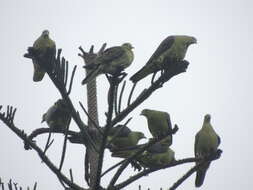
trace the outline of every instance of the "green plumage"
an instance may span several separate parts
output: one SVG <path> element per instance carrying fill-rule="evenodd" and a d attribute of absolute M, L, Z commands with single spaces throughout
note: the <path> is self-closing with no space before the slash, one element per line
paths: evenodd
<path fill-rule="evenodd" d="M 112 136 L 111 137 L 117 134 L 117 137 L 127 137 L 129 134 L 130 133 L 132 132 L 131 129 L 130 129 L 126 126 L 120 124 L 116 126 L 111 128 L 109 131 L 108 136 Z M 103 129 L 104 131 L 104 128 Z"/>
<path fill-rule="evenodd" d="M 175 160 L 174 154 L 175 155 L 174 151 L 168 147 L 161 149 L 157 147 L 153 147 L 155 148 L 152 148 L 152 152 L 148 150 L 136 157 L 135 160 L 139 162 L 140 164 L 146 168 L 159 167 L 163 166 L 170 163 Z M 134 149 L 130 150 L 126 150 L 118 151 L 112 153 L 112 157 L 127 158 L 131 156 L 137 152 L 142 146 L 141 147 Z"/>
<path fill-rule="evenodd" d="M 150 132 L 154 138 L 161 138 L 166 136 L 172 131 L 172 127 L 169 114 L 166 112 L 159 111 L 147 109 L 144 109 L 141 113 L 141 115 L 145 116 L 147 118 L 148 126 Z M 167 144 L 169 147 L 172 143 L 172 135 L 170 135 L 161 141 L 163 144 Z"/>
<path fill-rule="evenodd" d="M 130 79 L 133 83 L 135 83 L 149 75 L 149 74 L 154 73 L 160 70 L 165 69 L 173 62 L 179 62 L 183 60 L 185 56 L 188 46 L 197 42 L 196 38 L 189 36 L 182 36 L 176 35 L 174 36 L 170 36 L 163 40 L 154 53 L 148 61 L 145 66 L 132 76 Z"/>
<path fill-rule="evenodd" d="M 67 106 L 64 100 L 60 99 L 56 102 L 55 102 L 53 106 L 52 105 L 44 115 L 43 113 L 42 122 L 46 121 L 48 125 L 51 129 L 57 129 L 61 130 L 66 128 L 69 123 L 71 119 L 71 116 Z"/>
<path fill-rule="evenodd" d="M 96 77 L 101 74 L 109 74 L 113 75 L 120 72 L 129 66 L 130 66 L 133 61 L 134 57 L 133 50 L 132 52 L 133 46 L 129 43 L 125 43 L 121 46 L 117 46 L 106 49 L 102 54 L 95 59 L 94 65 L 92 65 L 91 64 L 89 73 L 86 78 L 82 81 L 82 84 L 85 84 L 92 80 Z M 86 68 L 89 69 L 89 67 Z"/>
<path fill-rule="evenodd" d="M 210 122 L 211 117 L 208 113 L 206 116 L 205 114 L 203 125 L 200 131 L 196 134 L 195 139 L 194 152 L 195 150 L 195 157 L 199 158 L 203 158 L 207 157 L 216 152 L 218 147 L 220 143 L 220 139 L 219 137 L 214 130 Z M 200 187 L 203 184 L 207 169 L 209 168 L 211 162 L 208 162 L 200 168 L 196 173 L 195 185 L 196 187 Z"/>
<path fill-rule="evenodd" d="M 44 30 L 39 38 L 34 42 L 33 47 L 37 54 L 38 58 L 43 59 L 48 49 L 52 49 L 53 54 L 55 54 L 56 48 L 55 42 L 54 41 L 50 39 L 49 35 L 49 31 L 48 30 Z M 33 81 L 36 82 L 41 81 L 43 78 L 45 74 L 45 70 L 40 66 L 38 60 L 33 58 L 34 72 L 33 77 Z"/>
<path fill-rule="evenodd" d="M 161 167 L 166 165 L 174 161 L 175 159 L 175 154 L 173 150 L 168 147 L 167 146 L 167 150 L 165 152 L 159 153 L 151 153 L 147 151 L 143 154 L 141 158 L 139 158 L 139 162 L 146 167 L 152 168 L 153 167 Z"/>
<path fill-rule="evenodd" d="M 113 139 L 112 144 L 115 147 L 119 149 L 123 148 L 130 147 L 137 145 L 139 141 L 140 140 L 144 138 L 146 138 L 142 132 L 132 131 L 126 136 L 117 136 L 117 137 Z M 112 136 L 108 136 L 108 141 L 110 141 L 112 139 L 113 135 Z"/>

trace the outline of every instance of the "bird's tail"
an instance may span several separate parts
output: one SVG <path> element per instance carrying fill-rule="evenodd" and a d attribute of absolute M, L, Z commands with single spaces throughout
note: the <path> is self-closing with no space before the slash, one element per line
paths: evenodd
<path fill-rule="evenodd" d="M 91 81 L 100 74 L 100 67 L 98 67 L 95 69 L 90 71 L 86 77 L 82 82 L 82 85 L 86 84 Z"/>
<path fill-rule="evenodd" d="M 112 152 L 111 156 L 113 157 L 126 158 L 130 157 L 133 153 L 134 155 L 134 152 L 133 151 L 129 151 L 125 150 L 127 151 L 118 151 Z"/>
<path fill-rule="evenodd" d="M 153 71 L 150 71 L 149 67 L 145 66 L 141 69 L 130 78 L 130 80 L 134 83 L 135 83 L 144 78 L 152 72 Z"/>
<path fill-rule="evenodd" d="M 206 172 L 210 164 L 210 162 L 208 163 L 196 172 L 195 185 L 196 187 L 200 187 L 203 183 L 205 178 Z"/>

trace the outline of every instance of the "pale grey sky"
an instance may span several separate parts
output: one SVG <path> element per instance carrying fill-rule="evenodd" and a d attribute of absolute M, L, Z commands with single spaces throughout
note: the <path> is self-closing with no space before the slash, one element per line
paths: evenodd
<path fill-rule="evenodd" d="M 187 72 L 174 78 L 161 89 L 156 92 L 130 115 L 135 117 L 130 124 L 131 129 L 144 131 L 146 135 L 150 137 L 144 117 L 138 116 L 142 109 L 149 108 L 166 111 L 171 114 L 172 122 L 179 124 L 180 130 L 176 135 L 172 146 L 178 159 L 193 156 L 194 136 L 201 126 L 204 114 L 208 113 L 212 114 L 212 123 L 222 140 L 220 148 L 224 151 L 220 160 L 213 162 L 207 173 L 205 183 L 200 189 L 210 190 L 215 189 L 249 189 L 253 186 L 252 175 L 253 165 L 248 163 L 252 160 L 253 153 L 251 137 L 253 133 L 250 116 L 252 116 L 252 72 L 253 47 L 252 42 L 253 24 L 252 19 L 253 3 L 249 0 L 233 0 L 213 1 L 201 0 L 189 1 L 135 0 L 121 1 L 116 0 L 100 1 L 96 0 L 90 1 L 75 0 L 71 1 L 48 0 L 38 1 L 0 0 L 1 45 L 0 47 L 2 67 L 0 71 L 1 90 L 0 97 L 0 104 L 5 106 L 10 104 L 18 108 L 15 120 L 16 125 L 23 129 L 28 133 L 39 127 L 47 127 L 40 123 L 42 114 L 61 96 L 46 76 L 41 83 L 33 83 L 32 78 L 33 68 L 30 60 L 23 58 L 23 54 L 44 29 L 48 29 L 58 48 L 62 48 L 64 57 L 70 62 L 71 67 L 76 64 L 78 68 L 71 97 L 77 107 L 79 100 L 84 101 L 86 93 L 85 88 L 79 84 L 84 77 L 84 71 L 81 67 L 83 62 L 77 55 L 80 44 L 86 50 L 94 43 L 96 50 L 105 42 L 110 46 L 120 45 L 125 42 L 131 42 L 134 46 L 135 59 L 131 67 L 126 70 L 130 75 L 142 67 L 162 40 L 172 34 L 182 34 L 195 36 L 198 40 L 198 44 L 190 47 L 186 57 L 191 63 Z M 2 122 L 0 128 L 1 155 L 0 160 L 0 176 L 6 181 L 10 178 L 15 179 L 22 186 L 31 185 L 38 180 L 38 189 L 62 189 L 57 179 L 40 160 L 34 151 L 24 151 L 23 142 L 14 135 Z M 138 189 L 138 184 L 142 184 L 145 190 L 149 187 L 153 190 L 161 188 L 168 188 L 194 164 L 182 166 L 157 172 L 134 183 L 126 189 L 134 190 Z M 64 168 L 65 173 L 72 167 L 76 181 L 83 185 L 83 147 L 78 145 L 70 145 L 67 153 L 69 157 Z M 104 76 L 99 76 L 98 85 L 100 123 L 104 124 L 104 113 L 107 108 L 106 104 L 107 82 Z M 48 153 L 54 162 L 58 162 L 60 158 L 62 135 L 55 135 L 55 143 Z M 195 174 L 177 189 L 194 190 Z M 105 169 L 119 160 L 111 160 L 108 151 L 105 160 Z M 150 78 L 141 82 L 136 91 L 141 91 L 142 87 L 149 84 Z M 38 138 L 38 143 L 43 147 L 46 136 Z M 105 185 L 110 178 L 109 174 L 102 180 Z M 132 168 L 125 172 L 124 177 L 132 173 Z M 76 129 L 73 121 L 71 128 Z"/>

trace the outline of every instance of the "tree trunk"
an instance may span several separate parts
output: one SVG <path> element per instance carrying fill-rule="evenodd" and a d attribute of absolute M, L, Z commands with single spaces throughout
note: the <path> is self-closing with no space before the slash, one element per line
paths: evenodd
<path fill-rule="evenodd" d="M 97 104 L 97 94 L 96 83 L 96 79 L 95 79 L 87 83 L 87 97 L 88 109 L 88 113 L 91 118 L 96 124 L 98 127 L 99 125 L 98 117 Z M 90 186 L 93 190 L 96 182 L 96 176 L 98 161 L 99 156 L 98 153 L 90 149 L 87 149 L 88 153 L 89 171 L 89 176 L 90 182 L 89 180 Z M 95 131 L 95 127 L 93 123 L 92 123 L 91 120 L 88 121 L 88 125 L 91 129 L 91 131 Z M 96 134 L 98 134 L 96 132 L 92 134 L 92 138 L 98 138 Z M 99 139 L 98 139 L 94 142 L 98 142 Z M 89 73 L 87 72 L 86 72 L 87 74 Z"/>

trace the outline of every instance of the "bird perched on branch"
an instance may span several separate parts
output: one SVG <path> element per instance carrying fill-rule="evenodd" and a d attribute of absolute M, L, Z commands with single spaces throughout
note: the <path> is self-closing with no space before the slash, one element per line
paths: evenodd
<path fill-rule="evenodd" d="M 200 158 L 205 158 L 211 155 L 212 154 L 217 152 L 217 149 L 220 143 L 220 138 L 215 131 L 210 123 L 211 117 L 208 113 L 207 115 L 205 115 L 203 124 L 201 130 L 196 134 L 195 139 L 194 152 L 195 150 L 195 157 Z M 195 185 L 196 187 L 200 187 L 203 184 L 207 169 L 209 168 L 211 162 L 207 160 L 207 162 L 203 164 L 203 166 L 197 170 L 196 174 Z M 199 164 L 198 162 L 195 164 Z"/>
<path fill-rule="evenodd" d="M 153 54 L 148 61 L 145 66 L 132 76 L 130 79 L 133 83 L 135 83 L 152 73 L 155 73 L 160 70 L 168 69 L 170 64 L 176 62 L 174 63 L 179 62 L 183 60 L 186 54 L 186 52 L 188 48 L 191 44 L 197 43 L 197 42 L 196 38 L 189 36 L 177 35 L 173 35 L 175 36 L 169 36 L 161 42 L 161 43 Z"/>
<path fill-rule="evenodd" d="M 172 144 L 172 133 L 171 135 L 172 130 L 172 126 L 170 118 L 170 115 L 166 112 L 159 111 L 147 109 L 143 109 L 140 115 L 142 115 L 146 117 L 147 118 L 148 126 L 150 132 L 154 138 L 161 138 L 166 137 L 160 142 L 169 146 Z M 167 137 L 164 136 L 169 136 Z"/>
<path fill-rule="evenodd" d="M 126 126 L 122 125 L 118 125 L 118 126 L 111 128 L 109 132 L 107 140 L 109 141 L 113 141 L 110 143 L 114 146 L 112 147 L 118 149 L 129 147 L 131 147 L 137 145 L 140 139 L 146 138 L 144 134 L 141 132 L 136 131 L 132 131 Z"/>
<path fill-rule="evenodd" d="M 114 127 L 110 128 L 108 135 L 110 137 L 114 136 L 117 132 L 117 137 L 125 137 L 129 135 L 129 133 L 133 132 L 131 130 L 131 129 L 124 125 L 118 124 L 120 125 L 118 125 Z"/>
<path fill-rule="evenodd" d="M 34 42 L 33 47 L 33 51 L 36 56 L 32 58 L 34 67 L 33 81 L 36 82 L 38 82 L 42 80 L 45 74 L 45 68 L 44 70 L 41 66 L 41 64 L 45 64 L 40 62 L 45 61 L 51 60 L 51 57 L 54 57 L 56 52 L 56 46 L 54 41 L 50 39 L 48 30 L 44 30 L 39 38 Z M 50 58 L 49 58 L 45 56 L 50 56 Z M 48 53 L 49 51 L 49 55 Z"/>
<path fill-rule="evenodd" d="M 167 146 L 166 151 L 162 152 L 158 152 L 160 151 L 158 150 L 154 152 L 147 151 L 143 153 L 143 155 L 137 160 L 145 167 L 151 168 L 156 167 L 160 167 L 168 164 L 174 161 L 175 159 L 175 154 L 173 150 Z"/>
<path fill-rule="evenodd" d="M 175 160 L 174 153 L 175 155 L 174 151 L 167 146 L 165 146 L 158 142 L 149 148 L 141 154 L 136 157 L 135 160 L 139 162 L 142 166 L 147 167 L 149 168 L 162 166 L 170 163 Z M 133 155 L 138 151 L 146 145 L 141 145 L 134 148 L 127 149 L 118 151 L 112 152 L 112 157 L 127 158 L 128 158 Z"/>
<path fill-rule="evenodd" d="M 60 99 L 56 102 L 55 102 L 53 106 L 51 106 L 45 114 L 43 114 L 42 118 L 42 122 L 46 121 L 48 125 L 51 129 L 55 129 L 64 130 L 68 125 L 71 119 L 71 116 L 68 108 L 66 104 L 63 99 Z"/>
<path fill-rule="evenodd" d="M 89 72 L 85 79 L 82 82 L 82 84 L 85 84 L 92 80 L 100 74 L 109 74 L 113 75 L 119 73 L 129 66 L 130 66 L 134 58 L 134 55 L 132 50 L 133 48 L 131 44 L 129 43 L 125 43 L 120 46 L 117 46 L 106 49 L 102 54 L 95 59 L 94 63 L 91 64 L 84 67 L 85 68 L 89 70 Z"/>

